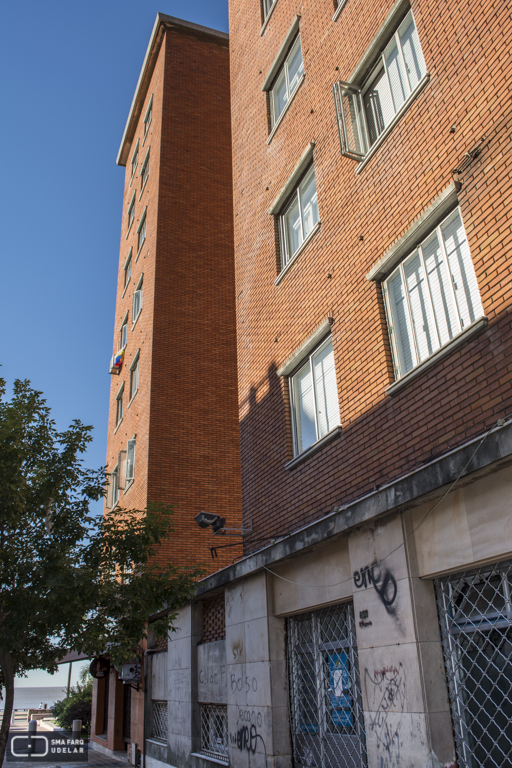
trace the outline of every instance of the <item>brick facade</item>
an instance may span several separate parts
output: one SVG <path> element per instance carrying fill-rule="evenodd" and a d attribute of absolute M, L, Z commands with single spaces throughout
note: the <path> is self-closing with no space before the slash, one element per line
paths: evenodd
<path fill-rule="evenodd" d="M 211 558 L 212 532 L 198 527 L 193 518 L 201 509 L 223 515 L 230 526 L 240 525 L 241 505 L 236 375 L 236 328 L 235 323 L 230 116 L 229 101 L 229 55 L 226 35 L 159 14 L 135 96 L 118 160 L 126 169 L 113 352 L 120 348 L 120 326 L 128 312 L 128 337 L 122 371 L 111 378 L 107 471 L 112 472 L 129 440 L 136 438 L 134 482 L 119 492 L 119 506 L 128 509 L 144 509 L 151 501 L 174 504 L 174 531 L 160 547 L 157 558 L 182 566 L 202 564 L 209 573 L 231 562 L 238 549 L 220 550 L 214 564 Z M 120 708 L 115 706 L 124 687 L 113 677 L 108 733 L 101 739 L 103 720 L 93 713 L 92 740 L 110 749 L 123 749 Z M 143 750 L 143 692 L 132 691 L 131 741 Z M 143 309 L 133 324 L 133 295 L 143 278 Z M 139 389 L 130 398 L 130 369 L 139 354 Z M 121 423 L 116 426 L 116 397 L 124 384 L 124 411 Z M 146 214 L 146 240 L 140 249 L 137 230 Z M 149 177 L 144 185 L 140 172 L 149 150 Z M 125 263 L 132 249 L 131 278 L 125 287 Z M 138 164 L 132 179 L 132 157 L 138 143 Z M 135 198 L 135 219 L 129 228 L 128 211 Z M 145 119 L 150 103 L 153 113 L 147 133 Z"/>
<path fill-rule="evenodd" d="M 512 26 L 507 8 L 500 2 L 410 3 L 430 79 L 359 174 L 355 162 L 341 155 L 331 85 L 350 76 L 394 5 L 349 0 L 334 21 L 332 2 L 277 0 L 263 33 L 260 6 L 253 0 L 230 0 L 230 16 L 238 361 L 244 520 L 254 528 L 246 540 L 246 551 L 252 551 L 264 541 L 293 531 L 467 441 L 512 411 L 510 359 L 512 278 L 508 253 L 512 239 L 510 220 L 510 75 L 512 60 L 508 41 Z M 366 279 L 367 273 L 455 178 L 463 184 L 458 197 L 488 327 L 414 379 L 392 397 L 385 393 L 394 377 L 381 285 Z M 290 471 L 284 465 L 293 458 L 288 383 L 276 371 L 328 315 L 334 318 L 332 331 L 342 435 Z M 278 284 L 273 284 L 279 272 L 279 241 L 269 208 L 310 141 L 314 143 L 314 161 L 321 227 Z M 268 96 L 260 89 L 296 15 L 299 19 L 305 78 L 269 144 Z M 451 173 L 482 138 L 482 153 L 459 174 Z"/>

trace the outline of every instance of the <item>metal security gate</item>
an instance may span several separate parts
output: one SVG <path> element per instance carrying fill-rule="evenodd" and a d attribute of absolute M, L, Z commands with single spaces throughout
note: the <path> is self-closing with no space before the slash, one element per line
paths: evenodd
<path fill-rule="evenodd" d="M 355 626 L 352 603 L 347 603 L 291 617 L 287 620 L 292 731 L 295 764 L 307 768 L 365 768 L 367 764 L 366 747 Z"/>
<path fill-rule="evenodd" d="M 511 591 L 512 563 L 508 562 L 436 580 L 437 598 L 455 734 L 459 768 L 512 768 L 512 614 Z"/>

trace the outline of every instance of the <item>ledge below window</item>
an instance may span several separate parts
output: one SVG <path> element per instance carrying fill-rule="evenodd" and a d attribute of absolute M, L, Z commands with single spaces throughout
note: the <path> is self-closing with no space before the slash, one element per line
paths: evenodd
<path fill-rule="evenodd" d="M 392 131 L 405 112 L 409 109 L 412 104 L 422 91 L 430 79 L 430 74 L 426 73 L 420 81 L 413 92 L 405 102 L 385 129 L 370 148 L 362 161 L 357 166 L 355 170 L 356 174 L 360 173 L 381 145 Z"/>
<path fill-rule="evenodd" d="M 215 758 L 209 755 L 200 753 L 191 753 L 191 756 L 199 758 L 219 765 L 225 766 L 229 766 L 229 760 L 226 758 L 225 760 L 220 757 L 219 758 Z"/>
<path fill-rule="evenodd" d="M 323 448 L 326 445 L 331 442 L 337 437 L 341 435 L 342 429 L 341 425 L 339 425 L 332 430 L 304 451 L 286 464 L 285 467 L 287 470 L 291 470 L 301 463 L 306 460 L 312 455 Z"/>
<path fill-rule="evenodd" d="M 275 286 L 279 284 L 285 275 L 298 258 L 300 254 L 305 248 L 313 237 L 320 229 L 321 221 L 319 220 L 315 225 L 312 230 L 290 259 L 274 281 Z"/>
<path fill-rule="evenodd" d="M 456 348 L 466 342 L 471 338 L 487 328 L 488 324 L 488 319 L 484 316 L 475 321 L 467 328 L 461 332 L 445 345 L 439 349 L 417 366 L 387 388 L 385 393 L 389 396 L 393 396 L 410 382 L 418 376 L 424 373 L 425 370 L 436 364 L 445 356 L 449 354 Z"/>

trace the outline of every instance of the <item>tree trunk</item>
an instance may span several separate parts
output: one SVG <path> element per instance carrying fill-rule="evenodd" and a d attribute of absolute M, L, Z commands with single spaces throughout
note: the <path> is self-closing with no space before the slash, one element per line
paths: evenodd
<path fill-rule="evenodd" d="M 0 768 L 3 764 L 5 751 L 9 734 L 10 722 L 13 708 L 14 696 L 14 672 L 11 653 L 0 654 L 0 665 L 3 675 L 5 687 L 5 694 L 4 709 L 2 721 L 0 728 Z"/>

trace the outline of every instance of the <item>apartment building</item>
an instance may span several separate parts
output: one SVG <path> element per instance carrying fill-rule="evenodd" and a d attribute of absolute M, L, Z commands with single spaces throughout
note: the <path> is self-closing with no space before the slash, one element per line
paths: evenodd
<path fill-rule="evenodd" d="M 166 702 L 167 732 L 145 743 L 147 768 L 207 768 L 211 762 L 241 768 L 427 767 L 500 768 L 512 764 L 511 688 L 512 684 L 511 524 L 512 462 L 510 84 L 510 11 L 502 2 L 403 0 L 230 0 L 230 40 L 234 219 L 244 558 L 200 582 L 195 600 L 180 613 L 178 628 L 152 671 L 151 683 Z"/>
<path fill-rule="evenodd" d="M 142 510 L 152 501 L 175 505 L 173 535 L 161 546 L 157 557 L 177 565 L 203 564 L 209 573 L 231 562 L 238 547 L 220 549 L 214 562 L 209 549 L 216 542 L 199 529 L 193 518 L 202 510 L 223 515 L 228 526 L 240 526 L 241 513 L 237 393 L 228 35 L 159 13 L 155 23 L 123 135 L 117 162 L 126 169 L 113 349 L 107 463 L 110 476 L 106 506 Z M 119 670 L 112 669 L 95 681 L 91 738 L 95 748 L 108 752 L 128 749 L 133 763 L 144 750 L 144 671 L 149 655 L 165 650 L 165 645 L 152 641 L 144 654 L 142 673 L 123 683 Z"/>

